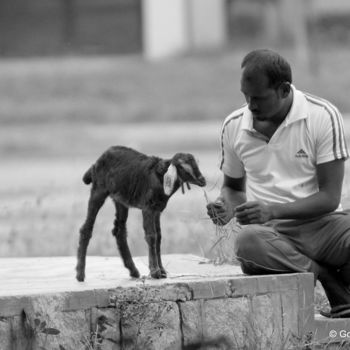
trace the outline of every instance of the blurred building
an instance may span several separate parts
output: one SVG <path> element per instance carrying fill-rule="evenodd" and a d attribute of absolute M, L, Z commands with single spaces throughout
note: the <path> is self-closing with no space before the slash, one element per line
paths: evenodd
<path fill-rule="evenodd" d="M 120 53 L 141 52 L 142 47 L 141 28 L 141 0 L 4 0 L 0 0 L 0 55 L 5 56 L 52 55 L 70 53 Z"/>
<path fill-rule="evenodd" d="M 147 58 L 155 59 L 174 55 L 192 50 L 206 49 L 223 47 L 227 41 L 226 15 L 227 1 L 223 0 L 143 0 L 143 17 L 144 22 L 143 31 L 144 44 L 143 48 L 144 54 Z"/>
<path fill-rule="evenodd" d="M 325 35 L 333 36 L 332 40 L 350 40 L 350 0 L 166 0 L 0 0 L 0 56 L 9 56 L 52 55 L 71 53 L 77 54 L 96 53 L 141 53 L 150 58 L 161 58 L 189 51 L 228 46 L 234 47 L 254 41 L 265 46 L 280 43 L 291 43 L 300 48 L 306 47 L 309 33 L 313 31 Z"/>

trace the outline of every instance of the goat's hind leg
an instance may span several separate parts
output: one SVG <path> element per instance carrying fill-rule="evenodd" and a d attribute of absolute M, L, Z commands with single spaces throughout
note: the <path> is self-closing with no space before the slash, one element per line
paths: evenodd
<path fill-rule="evenodd" d="M 167 277 L 167 273 L 164 267 L 163 266 L 161 256 L 161 242 L 162 236 L 161 236 L 160 217 L 160 213 L 157 213 L 155 219 L 155 223 L 157 235 L 156 242 L 156 249 L 158 264 L 159 267 L 161 272 L 161 276 L 162 278 L 166 278 Z"/>
<path fill-rule="evenodd" d="M 119 252 L 123 261 L 124 265 L 129 271 L 131 277 L 138 278 L 140 277 L 139 271 L 137 269 L 133 261 L 127 241 L 127 234 L 126 223 L 128 216 L 128 208 L 118 202 L 114 201 L 116 209 L 116 217 L 114 223 L 114 227 L 112 232 L 113 236 L 115 236 Z"/>
<path fill-rule="evenodd" d="M 79 245 L 77 255 L 76 277 L 78 281 L 84 281 L 85 277 L 85 269 L 87 248 L 90 240 L 92 236 L 92 232 L 96 217 L 100 209 L 104 203 L 108 195 L 105 191 L 100 190 L 93 185 L 91 189 L 90 197 L 89 199 L 87 217 L 85 221 L 80 230 Z"/>

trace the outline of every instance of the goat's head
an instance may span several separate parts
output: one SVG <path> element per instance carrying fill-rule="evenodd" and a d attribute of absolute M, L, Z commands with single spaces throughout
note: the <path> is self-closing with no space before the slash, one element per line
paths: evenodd
<path fill-rule="evenodd" d="M 200 171 L 197 163 L 193 155 L 185 153 L 178 153 L 173 156 L 170 164 L 168 169 L 164 176 L 164 190 L 167 195 L 170 195 L 173 191 L 176 180 L 179 180 L 181 186 L 183 191 L 183 185 L 185 182 L 190 189 L 189 184 L 194 184 L 202 187 L 206 185 L 206 181 L 204 177 Z"/>

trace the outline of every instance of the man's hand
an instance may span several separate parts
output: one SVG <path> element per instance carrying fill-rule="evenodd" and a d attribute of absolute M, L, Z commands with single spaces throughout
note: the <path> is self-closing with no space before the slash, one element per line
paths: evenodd
<path fill-rule="evenodd" d="M 261 224 L 265 223 L 273 218 L 272 210 L 269 206 L 261 202 L 247 202 L 241 205 L 240 205 L 235 208 L 235 215 L 238 223 L 242 225 L 255 224 Z"/>
<path fill-rule="evenodd" d="M 213 222 L 214 224 L 222 226 L 227 224 L 233 217 L 233 213 L 231 209 L 220 199 L 219 199 L 214 202 L 211 202 L 207 204 L 207 213 Z"/>

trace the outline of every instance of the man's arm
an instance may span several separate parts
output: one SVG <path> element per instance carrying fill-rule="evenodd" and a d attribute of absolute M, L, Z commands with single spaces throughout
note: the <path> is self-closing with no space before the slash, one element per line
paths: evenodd
<path fill-rule="evenodd" d="M 311 196 L 288 203 L 281 204 L 277 203 L 264 204 L 259 202 L 247 202 L 241 205 L 236 208 L 236 216 L 239 223 L 244 224 L 264 223 L 273 219 L 307 219 L 312 218 L 334 211 L 339 205 L 341 197 L 342 186 L 344 175 L 344 160 L 336 160 L 318 165 L 316 169 L 319 187 L 319 191 Z"/>
<path fill-rule="evenodd" d="M 228 223 L 233 217 L 235 213 L 235 208 L 239 205 L 246 202 L 245 185 L 245 178 L 232 178 L 226 175 L 224 175 L 223 183 L 219 197 L 214 202 L 207 204 L 207 212 L 210 217 L 215 224 L 220 225 L 224 225 Z"/>

